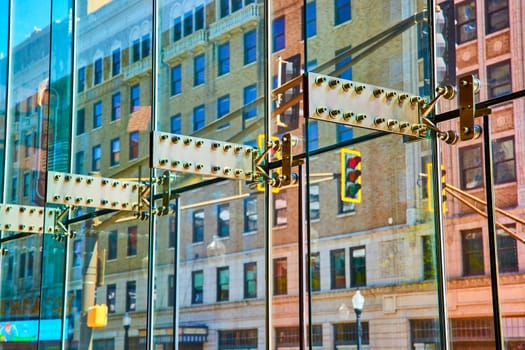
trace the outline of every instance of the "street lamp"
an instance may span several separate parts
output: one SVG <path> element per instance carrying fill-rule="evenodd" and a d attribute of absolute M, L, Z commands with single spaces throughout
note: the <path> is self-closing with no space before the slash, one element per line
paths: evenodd
<path fill-rule="evenodd" d="M 122 321 L 125 332 L 124 337 L 124 350 L 128 350 L 129 348 L 129 337 L 128 333 L 131 323 L 131 317 L 128 312 L 126 312 L 123 317 Z"/>
<path fill-rule="evenodd" d="M 356 316 L 356 322 L 357 344 L 357 350 L 361 350 L 362 341 L 361 322 L 360 318 L 361 314 L 364 304 L 365 300 L 363 296 L 361 294 L 359 290 L 358 289 L 352 299 L 352 303 Z"/>

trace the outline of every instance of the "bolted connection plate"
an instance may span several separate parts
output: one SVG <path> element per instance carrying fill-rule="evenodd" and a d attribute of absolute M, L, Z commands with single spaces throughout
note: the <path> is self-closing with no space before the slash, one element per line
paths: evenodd
<path fill-rule="evenodd" d="M 56 172 L 50 171 L 48 175 L 47 200 L 49 203 L 117 210 L 128 211 L 134 211 L 139 209 L 140 198 L 140 192 L 145 186 L 137 182 L 116 180 L 116 179 Z"/>
<path fill-rule="evenodd" d="M 420 114 L 421 107 L 425 103 L 421 97 L 402 92 L 371 85 L 315 73 L 308 73 L 309 105 L 309 117 L 315 119 L 387 132 L 422 138 L 426 136 L 427 128 L 421 121 Z"/>
<path fill-rule="evenodd" d="M 0 204 L 0 230 L 16 232 L 39 233 L 37 234 L 50 233 L 54 233 L 55 223 L 55 214 L 58 213 L 56 209 L 44 209 L 44 207 L 29 206 L 10 204 Z"/>
<path fill-rule="evenodd" d="M 256 149 L 245 145 L 175 134 L 160 132 L 152 132 L 152 144 L 151 167 L 161 169 L 178 172 L 205 175 L 240 180 L 252 180 L 254 176 L 254 160 L 258 153 Z"/>

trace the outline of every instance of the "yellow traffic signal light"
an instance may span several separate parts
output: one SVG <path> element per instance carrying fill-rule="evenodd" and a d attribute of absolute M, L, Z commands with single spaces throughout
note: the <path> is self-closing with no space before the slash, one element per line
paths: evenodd
<path fill-rule="evenodd" d="M 341 200 L 345 202 L 360 203 L 362 197 L 361 193 L 362 187 L 362 182 L 361 178 L 362 172 L 362 160 L 360 151 L 345 149 L 341 149 Z"/>

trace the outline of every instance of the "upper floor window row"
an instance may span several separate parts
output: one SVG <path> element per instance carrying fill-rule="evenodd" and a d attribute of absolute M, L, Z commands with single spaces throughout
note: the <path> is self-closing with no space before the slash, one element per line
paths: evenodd
<path fill-rule="evenodd" d="M 468 0 L 456 5 L 455 11 L 456 33 L 456 42 L 459 44 L 473 40 L 477 38 L 477 25 L 476 2 L 475 0 Z M 484 5 L 485 23 L 485 34 L 490 34 L 509 27 L 509 17 L 508 0 L 486 0 Z"/>
<path fill-rule="evenodd" d="M 205 19 L 204 12 L 204 5 L 199 5 L 193 9 L 184 13 L 183 15 L 175 17 L 173 20 L 173 41 L 175 42 L 199 30 L 204 28 Z"/>
<path fill-rule="evenodd" d="M 220 0 L 219 5 L 219 14 L 220 18 L 226 17 L 227 16 L 237 11 L 250 4 L 255 3 L 255 0 Z"/>

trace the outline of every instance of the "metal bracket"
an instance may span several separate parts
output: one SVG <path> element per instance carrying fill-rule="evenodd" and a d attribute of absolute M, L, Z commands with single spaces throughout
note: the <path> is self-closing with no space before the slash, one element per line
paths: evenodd
<path fill-rule="evenodd" d="M 425 101 L 421 97 L 394 90 L 310 72 L 308 76 L 309 102 L 308 100 L 310 118 L 381 131 L 400 134 L 412 137 L 423 138 L 427 136 L 427 128 L 420 118 L 420 110 Z"/>
<path fill-rule="evenodd" d="M 226 178 L 238 180 L 252 180 L 255 172 L 253 160 L 256 153 L 256 149 L 245 145 L 206 139 L 183 135 L 152 131 L 151 136 L 151 167 L 164 170 Z"/>
<path fill-rule="evenodd" d="M 58 211 L 55 209 L 33 206 L 29 206 L 10 204 L 0 204 L 0 229 L 6 231 L 15 232 L 34 233 L 38 234 L 51 233 L 55 233 L 55 222 Z"/>
<path fill-rule="evenodd" d="M 106 178 L 95 176 L 88 176 L 50 171 L 48 174 L 47 189 L 47 199 L 48 203 L 79 206 L 126 211 L 132 211 L 139 210 L 142 204 L 141 199 L 143 191 L 147 186 L 138 182 L 116 180 L 111 178 Z"/>

